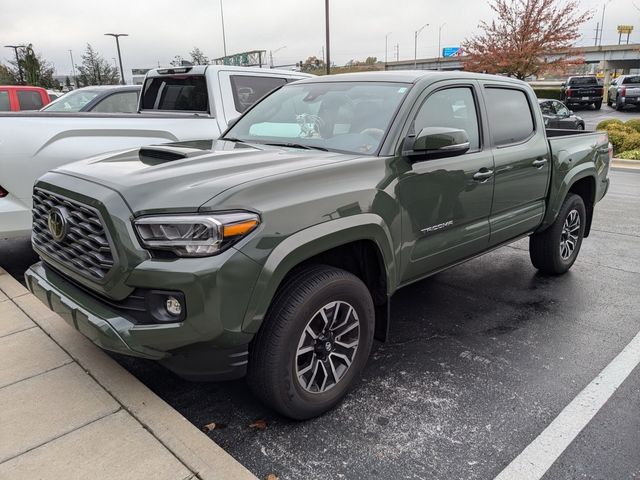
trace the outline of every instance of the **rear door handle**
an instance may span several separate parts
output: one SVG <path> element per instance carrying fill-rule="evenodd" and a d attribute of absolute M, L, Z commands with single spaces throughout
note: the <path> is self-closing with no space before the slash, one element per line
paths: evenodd
<path fill-rule="evenodd" d="M 484 182 L 491 178 L 494 174 L 493 170 L 488 170 L 482 171 L 483 170 L 479 171 L 473 175 L 473 179 L 480 182 Z"/>
<path fill-rule="evenodd" d="M 547 159 L 545 158 L 539 158 L 541 159 L 536 159 L 536 160 L 532 162 L 532 166 L 533 166 L 539 169 L 543 167 L 547 162 Z"/>

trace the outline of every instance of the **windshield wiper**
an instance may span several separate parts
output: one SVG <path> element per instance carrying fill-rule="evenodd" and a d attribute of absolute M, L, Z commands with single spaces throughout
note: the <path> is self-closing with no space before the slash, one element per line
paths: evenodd
<path fill-rule="evenodd" d="M 304 149 L 307 150 L 316 150 L 328 152 L 329 150 L 323 147 L 311 145 L 302 144 L 298 143 L 266 143 L 264 145 L 275 146 Z"/>
<path fill-rule="evenodd" d="M 234 142 L 235 143 L 248 143 L 245 141 L 237 138 L 231 137 L 223 137 L 219 140 Z"/>

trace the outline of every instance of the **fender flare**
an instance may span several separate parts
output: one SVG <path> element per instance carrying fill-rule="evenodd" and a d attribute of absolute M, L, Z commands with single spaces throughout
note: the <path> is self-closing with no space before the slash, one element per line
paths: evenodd
<path fill-rule="evenodd" d="M 396 289 L 396 268 L 392 237 L 389 228 L 380 216 L 367 213 L 328 221 L 302 230 L 288 237 L 275 247 L 266 260 L 253 290 L 243 323 L 242 331 L 252 333 L 257 332 L 277 290 L 285 277 L 293 268 L 309 258 L 336 247 L 359 240 L 371 240 L 376 244 L 380 252 L 387 279 L 387 297 Z"/>
<path fill-rule="evenodd" d="M 590 177 L 596 181 L 597 177 L 597 173 L 595 167 L 592 163 L 585 163 L 572 168 L 563 179 L 560 185 L 554 186 L 552 181 L 551 189 L 552 193 L 554 190 L 558 193 L 550 195 L 548 202 L 547 209 L 542 223 L 536 231 L 536 234 L 547 229 L 555 220 L 565 199 L 571 188 L 577 181 Z"/>

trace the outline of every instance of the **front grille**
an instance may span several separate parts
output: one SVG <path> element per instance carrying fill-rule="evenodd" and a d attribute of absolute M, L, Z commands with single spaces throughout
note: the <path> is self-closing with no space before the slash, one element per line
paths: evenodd
<path fill-rule="evenodd" d="M 32 241 L 36 248 L 66 267 L 90 279 L 100 281 L 105 278 L 114 265 L 114 257 L 110 243 L 98 212 L 93 208 L 52 193 L 36 188 L 33 195 L 33 230 Z M 49 227 L 49 218 L 50 212 L 55 209 L 63 213 L 67 224 L 65 236 L 60 241 L 56 241 Z"/>

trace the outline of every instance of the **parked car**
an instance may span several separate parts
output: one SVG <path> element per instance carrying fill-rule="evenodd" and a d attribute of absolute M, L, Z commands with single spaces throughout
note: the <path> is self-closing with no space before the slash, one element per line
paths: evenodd
<path fill-rule="evenodd" d="M 85 87 L 71 91 L 59 99 L 45 106 L 41 111 L 52 112 L 90 112 L 113 113 L 135 113 L 138 109 L 139 96 L 141 89 L 141 85 L 110 85 L 108 86 L 95 86 Z"/>
<path fill-rule="evenodd" d="M 612 81 L 608 91 L 608 95 L 607 104 L 610 106 L 615 106 L 616 110 L 622 110 L 629 105 L 640 106 L 640 75 L 622 75 Z"/>
<path fill-rule="evenodd" d="M 321 414 L 338 403 L 365 367 L 374 338 L 387 339 L 391 296 L 398 288 L 529 235 L 531 261 L 542 273 L 556 275 L 569 271 L 590 231 L 594 207 L 608 190 L 611 154 L 607 134 L 545 129 L 534 91 L 527 83 L 503 77 L 459 72 L 388 71 L 318 77 L 283 86 L 250 109 L 216 141 L 190 141 L 107 154 L 63 166 L 41 177 L 35 185 L 33 245 L 42 260 L 25 272 L 28 289 L 101 348 L 158 361 L 185 378 L 228 379 L 246 375 L 255 395 L 282 414 L 300 420 Z"/>
<path fill-rule="evenodd" d="M 575 115 L 573 111 L 569 110 L 563 103 L 557 100 L 549 99 L 540 99 L 538 100 L 546 128 L 559 129 L 585 130 L 585 121 L 580 117 Z"/>
<path fill-rule="evenodd" d="M 32 186 L 35 180 L 47 171 L 60 165 L 105 152 L 157 143 L 216 137 L 226 128 L 228 122 L 236 118 L 262 96 L 290 81 L 312 76 L 307 74 L 282 70 L 224 66 L 196 66 L 152 70 L 146 76 L 137 114 L 103 113 L 110 110 L 104 102 L 98 103 L 92 112 L 63 112 L 51 111 L 28 113 L 0 114 L 0 239 L 29 234 L 31 227 Z M 63 106 L 71 92 L 60 99 Z"/>
<path fill-rule="evenodd" d="M 599 82 L 596 76 L 590 75 L 585 76 L 573 76 L 568 78 L 567 81 L 562 83 L 561 88 L 561 100 L 569 107 L 577 105 L 582 106 L 594 105 L 595 109 L 599 110 L 602 104 L 604 91 L 603 87 Z"/>
<path fill-rule="evenodd" d="M 47 88 L 47 92 L 49 96 L 50 101 L 52 102 L 55 100 L 56 100 L 64 95 L 64 92 L 56 90 L 48 89 Z"/>
<path fill-rule="evenodd" d="M 0 86 L 0 112 L 13 112 L 33 110 L 38 110 L 49 103 L 50 99 L 49 95 L 45 89 L 39 87 L 25 86 Z"/>

